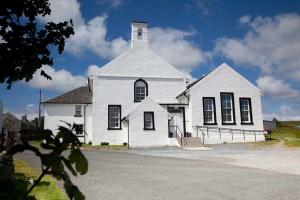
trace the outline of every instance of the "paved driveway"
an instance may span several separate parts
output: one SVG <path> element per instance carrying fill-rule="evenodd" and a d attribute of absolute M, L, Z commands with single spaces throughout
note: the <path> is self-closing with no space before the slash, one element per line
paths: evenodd
<path fill-rule="evenodd" d="M 89 161 L 89 170 L 87 174 L 73 179 L 85 194 L 87 199 L 122 200 L 132 199 L 145 200 L 162 200 L 203 199 L 253 199 L 257 200 L 262 199 L 282 199 L 286 200 L 295 199 L 300 199 L 300 176 L 294 174 L 280 173 L 269 170 L 238 166 L 230 164 L 234 159 L 225 156 L 241 154 L 245 155 L 256 152 L 257 150 L 251 150 L 242 146 L 235 146 L 236 150 L 232 152 L 230 145 L 225 147 L 216 145 L 215 150 L 208 152 L 194 152 L 173 148 L 147 149 L 137 149 L 124 152 L 96 151 L 84 151 Z M 36 166 L 38 162 L 30 153 L 25 153 L 19 156 L 31 164 Z"/>

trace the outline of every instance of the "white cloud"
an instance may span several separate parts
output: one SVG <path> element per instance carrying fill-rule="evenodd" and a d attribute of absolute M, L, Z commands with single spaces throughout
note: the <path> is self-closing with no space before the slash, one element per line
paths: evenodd
<path fill-rule="evenodd" d="M 109 9 L 109 8 L 116 9 L 120 7 L 125 4 L 125 1 L 123 0 L 98 0 L 98 2 L 97 0 L 98 4 L 105 6 Z"/>
<path fill-rule="evenodd" d="M 4 111 L 3 113 L 9 112 L 19 119 L 23 118 L 21 117 L 25 115 L 26 115 L 28 120 L 32 120 L 37 117 L 38 117 L 38 105 L 32 104 L 28 104 L 22 108 L 16 109 L 9 109 L 11 108 L 4 107 Z"/>
<path fill-rule="evenodd" d="M 244 16 L 240 18 L 239 22 L 244 25 L 249 27 L 250 29 L 244 37 L 240 39 L 236 38 L 227 38 L 225 37 L 217 40 L 215 51 L 234 61 L 234 62 L 238 64 L 252 66 L 260 68 L 264 74 L 271 75 L 279 75 L 285 79 L 292 79 L 300 82 L 300 15 L 291 13 L 292 14 L 285 14 L 276 16 L 272 18 L 270 17 L 257 17 L 253 19 L 249 16 Z"/>
<path fill-rule="evenodd" d="M 51 21 L 58 22 L 67 20 L 72 19 L 74 24 L 74 28 L 75 34 L 68 39 L 66 43 L 65 50 L 70 53 L 79 56 L 85 52 L 90 53 L 94 53 L 99 56 L 106 59 L 110 59 L 116 57 L 129 48 L 129 43 L 121 37 L 116 38 L 112 40 L 107 40 L 107 28 L 105 22 L 107 17 L 105 14 L 101 16 L 97 16 L 87 22 L 83 19 L 80 9 L 80 5 L 78 0 L 50 0 L 50 7 L 52 11 L 50 15 L 42 18 L 43 21 Z M 115 8 L 123 4 L 123 0 L 110 0 L 112 1 L 101 2 Z"/>
<path fill-rule="evenodd" d="M 272 113 L 268 113 L 264 114 L 264 119 L 271 120 L 275 117 L 276 118 L 279 120 L 285 121 L 289 121 L 300 120 L 300 118 L 299 111 L 296 111 L 295 109 L 285 105 L 281 106 L 279 111 L 277 112 Z"/>
<path fill-rule="evenodd" d="M 27 83 L 30 87 L 37 88 L 47 89 L 50 90 L 62 92 L 68 91 L 75 88 L 80 86 L 85 85 L 86 81 L 86 77 L 85 77 L 81 75 L 73 75 L 68 71 L 64 69 L 58 70 L 57 70 L 52 67 L 44 65 L 42 68 L 46 73 L 47 74 L 52 77 L 52 80 L 48 80 L 40 75 L 40 71 L 35 72 L 31 81 Z"/>
<path fill-rule="evenodd" d="M 84 23 L 80 10 L 80 5 L 78 1 L 76 0 L 50 0 L 51 15 L 47 15 L 47 16 L 40 18 L 43 20 L 48 22 L 49 21 L 58 22 L 67 21 L 71 19 L 72 19 L 75 25 L 82 24 Z"/>
<path fill-rule="evenodd" d="M 105 22 L 107 17 L 106 15 L 102 16 L 98 16 L 89 21 L 87 24 L 82 24 L 75 27 L 75 35 L 68 40 L 66 44 L 66 51 L 75 55 L 80 55 L 86 52 L 90 53 L 94 53 L 103 58 L 107 59 L 111 59 L 119 55 L 123 52 L 129 48 L 129 43 L 121 37 L 111 40 L 112 41 L 107 40 L 107 30 Z"/>
<path fill-rule="evenodd" d="M 107 28 L 106 23 L 107 15 L 97 16 L 87 22 L 83 20 L 80 10 L 80 6 L 77 0 L 51 0 L 51 6 L 54 16 L 47 17 L 47 20 L 53 19 L 58 21 L 70 18 L 73 18 L 74 23 L 75 34 L 67 41 L 65 49 L 68 52 L 74 55 L 79 56 L 85 53 L 93 53 L 104 59 L 113 59 L 130 48 L 130 41 L 126 40 L 122 37 L 118 37 L 110 40 L 107 37 Z M 192 42 L 187 39 L 196 33 L 192 31 L 186 31 L 168 28 L 165 29 L 156 27 L 149 30 L 149 38 L 150 46 L 163 57 L 180 69 L 189 72 L 195 67 L 203 63 L 209 59 L 210 54 L 201 50 L 201 49 Z M 119 0 L 109 1 L 110 6 L 120 6 L 124 2 Z"/>
<path fill-rule="evenodd" d="M 188 41 L 188 37 L 195 35 L 195 32 L 191 31 L 185 31 L 169 28 L 164 29 L 156 27 L 149 30 L 149 41 L 151 48 L 168 61 L 175 66 L 180 69 L 187 72 L 191 72 L 192 69 L 205 62 L 210 58 L 210 54 L 203 51 L 195 45 L 192 42 Z"/>
<path fill-rule="evenodd" d="M 220 7 L 215 5 L 218 3 L 218 0 L 191 0 L 186 3 L 186 9 L 190 12 L 194 10 L 198 12 L 196 13 L 203 17 L 206 17 L 215 14 L 217 10 L 217 7 Z"/>
<path fill-rule="evenodd" d="M 259 77 L 256 82 L 257 82 L 258 87 L 263 91 L 265 95 L 270 96 L 276 99 L 295 99 L 300 98 L 300 92 L 294 89 L 292 89 L 290 85 L 282 80 L 274 78 L 275 77 L 269 76 L 261 76 L 263 77 Z"/>
<path fill-rule="evenodd" d="M 90 65 L 88 68 L 88 69 L 86 73 L 87 77 L 88 76 L 98 73 L 96 72 L 101 68 L 96 65 Z"/>
<path fill-rule="evenodd" d="M 239 20 L 240 23 L 245 24 L 250 22 L 251 18 L 251 16 L 249 15 L 244 15 L 246 16 L 242 16 Z"/>

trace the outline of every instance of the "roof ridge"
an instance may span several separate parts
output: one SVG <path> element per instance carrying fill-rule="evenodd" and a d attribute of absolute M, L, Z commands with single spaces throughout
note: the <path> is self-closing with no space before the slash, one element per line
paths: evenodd
<path fill-rule="evenodd" d="M 41 103 L 55 103 L 70 104 L 74 104 L 79 103 L 77 104 L 84 103 L 92 103 L 92 92 L 90 92 L 88 86 L 81 86 L 66 92 L 57 96 L 47 100 Z"/>

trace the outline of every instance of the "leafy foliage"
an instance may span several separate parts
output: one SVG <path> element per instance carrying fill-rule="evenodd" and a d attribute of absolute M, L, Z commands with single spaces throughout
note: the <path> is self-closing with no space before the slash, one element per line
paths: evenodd
<path fill-rule="evenodd" d="M 59 180 L 63 180 L 65 189 L 70 199 L 80 200 L 84 199 L 84 195 L 80 191 L 78 187 L 73 184 L 68 173 L 69 170 L 74 176 L 86 174 L 88 170 L 88 162 L 86 158 L 83 154 L 80 149 L 81 144 L 80 142 L 74 133 L 75 125 L 71 125 L 66 123 L 70 127 L 59 126 L 58 130 L 59 130 L 58 134 L 54 135 L 50 130 L 41 131 L 36 133 L 38 137 L 43 139 L 43 141 L 40 145 L 43 150 L 33 146 L 25 140 L 21 139 L 23 144 L 18 144 L 13 147 L 8 153 L 13 155 L 19 152 L 22 152 L 26 150 L 32 151 L 40 158 L 42 167 L 42 173 L 37 180 L 33 185 L 26 193 L 27 196 L 33 188 L 38 185 L 44 175 L 48 174 L 54 177 Z M 25 132 L 21 132 L 21 135 L 26 133 Z"/>
<path fill-rule="evenodd" d="M 7 88 L 9 89 L 14 82 L 21 80 L 30 81 L 32 78 L 34 73 L 44 65 L 53 65 L 53 59 L 51 55 L 51 49 L 56 47 L 59 54 L 64 50 L 65 40 L 74 34 L 73 25 L 71 20 L 58 23 L 51 22 L 45 23 L 39 23 L 38 18 L 43 16 L 50 15 L 51 11 L 50 7 L 49 0 L 4 0 L 0 2 L 0 84 L 5 82 L 8 84 Z M 40 74 L 49 80 L 52 78 L 41 69 Z"/>

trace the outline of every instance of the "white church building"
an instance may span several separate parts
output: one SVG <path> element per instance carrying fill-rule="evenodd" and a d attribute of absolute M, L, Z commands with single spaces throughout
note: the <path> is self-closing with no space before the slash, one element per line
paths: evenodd
<path fill-rule="evenodd" d="M 191 76 L 177 69 L 158 55 L 149 47 L 147 23 L 133 21 L 131 25 L 132 30 L 131 39 L 131 48 L 121 55 L 102 67 L 88 78 L 88 85 L 84 86 L 43 102 L 45 113 L 45 129 L 56 130 L 58 125 L 63 125 L 62 121 L 77 124 L 77 134 L 81 141 L 86 143 L 90 142 L 94 145 L 107 144 L 127 144 L 132 147 L 145 146 L 181 146 L 222 143 L 258 141 L 264 140 L 261 100 L 262 91 L 229 66 L 224 63 L 207 75 L 195 81 L 192 80 Z"/>

